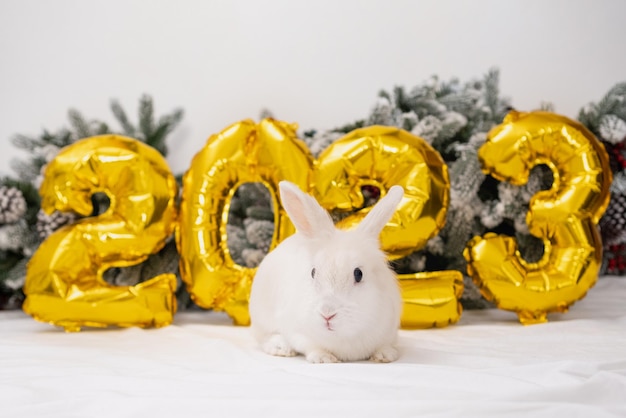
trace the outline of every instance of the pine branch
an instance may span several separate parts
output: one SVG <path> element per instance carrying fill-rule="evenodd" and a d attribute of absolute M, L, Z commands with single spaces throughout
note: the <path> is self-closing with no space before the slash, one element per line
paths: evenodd
<path fill-rule="evenodd" d="M 263 108 L 259 113 L 259 118 L 260 120 L 268 118 L 274 119 L 274 115 L 272 111 L 271 110 L 267 108 Z"/>
<path fill-rule="evenodd" d="M 145 138 L 146 143 L 158 150 L 162 155 L 166 156 L 168 151 L 167 145 L 165 140 L 168 134 L 175 129 L 182 119 L 184 113 L 183 113 L 182 109 L 177 109 L 169 115 L 162 116 L 157 123 L 155 128 L 150 136 Z"/>
<path fill-rule="evenodd" d="M 409 99 L 405 91 L 404 87 L 400 86 L 396 86 L 393 91 L 394 101 L 395 106 L 403 112 L 408 112 L 412 110 L 412 107 Z"/>
<path fill-rule="evenodd" d="M 116 119 L 122 127 L 123 131 L 125 135 L 131 137 L 135 137 L 136 129 L 129 120 L 126 113 L 119 102 L 113 98 L 110 103 L 110 107 L 113 114 Z"/>
<path fill-rule="evenodd" d="M 361 119 L 351 123 L 349 123 L 333 129 L 332 132 L 343 133 L 345 133 L 344 134 L 356 129 L 362 128 L 366 126 L 366 121 L 365 119 Z"/>
<path fill-rule="evenodd" d="M 421 120 L 427 116 L 434 116 L 438 117 L 441 115 L 442 105 L 438 101 L 433 98 L 427 97 L 413 97 L 412 109 L 417 115 Z"/>
<path fill-rule="evenodd" d="M 498 116 L 500 111 L 499 100 L 499 70 L 494 68 L 489 70 L 484 79 L 485 85 L 485 103 L 489 108 L 491 112 L 492 121 Z"/>
<path fill-rule="evenodd" d="M 45 142 L 39 139 L 20 134 L 15 134 L 11 139 L 11 143 L 16 147 L 23 150 L 28 151 L 32 151 L 37 148 L 43 146 Z"/>
<path fill-rule="evenodd" d="M 150 141 L 155 128 L 154 117 L 154 113 L 153 102 L 151 97 L 147 95 L 143 95 L 140 100 L 139 107 L 139 131 L 143 134 L 143 138 L 147 144 L 153 146 L 153 145 Z"/>
<path fill-rule="evenodd" d="M 73 128 L 76 135 L 77 139 L 87 138 L 87 137 L 91 136 L 91 130 L 88 122 L 80 112 L 74 109 L 70 109 L 68 112 L 68 117 L 71 127 Z"/>
<path fill-rule="evenodd" d="M 610 114 L 615 116 L 621 120 L 626 121 L 626 82 L 618 84 L 611 89 L 609 93 L 611 98 L 610 109 Z"/>
<path fill-rule="evenodd" d="M 579 111 L 578 120 L 596 135 L 601 137 L 600 130 L 603 118 L 609 115 L 613 115 L 625 121 L 626 121 L 626 82 L 621 82 L 612 87 L 606 94 L 597 104 L 591 103 Z"/>
<path fill-rule="evenodd" d="M 168 151 L 166 143 L 166 137 L 179 124 L 183 117 L 184 113 L 182 109 L 176 109 L 170 114 L 162 116 L 155 124 L 154 107 L 153 99 L 148 95 L 144 95 L 140 98 L 139 109 L 139 116 L 138 127 L 135 127 L 130 121 L 126 113 L 123 109 L 120 103 L 116 100 L 111 100 L 111 109 L 116 119 L 122 127 L 125 135 L 144 141 L 147 144 L 159 151 L 162 155 L 166 156 Z"/>
<path fill-rule="evenodd" d="M 438 96 L 440 97 L 440 100 L 447 96 L 452 95 L 458 94 L 460 88 L 460 84 L 458 78 L 453 78 L 448 82 L 443 82 L 440 84 Z"/>
<path fill-rule="evenodd" d="M 38 157 L 33 157 L 31 161 L 27 162 L 22 161 L 14 159 L 10 163 L 11 168 L 17 173 L 18 173 L 20 178 L 26 181 L 33 182 L 40 174 L 41 169 L 47 162 L 43 157 L 37 156 Z"/>
<path fill-rule="evenodd" d="M 150 138 L 146 138 L 146 143 L 154 148 L 158 151 L 166 157 L 168 150 L 167 146 L 165 142 L 165 138 L 169 131 L 169 124 L 165 123 L 158 126 Z"/>
<path fill-rule="evenodd" d="M 97 124 L 95 128 L 94 127 L 93 135 L 102 135 L 107 134 L 111 132 L 111 130 L 107 124 L 103 122 L 97 122 Z"/>
<path fill-rule="evenodd" d="M 11 290 L 10 286 L 5 282 L 13 277 L 14 270 L 17 266 L 18 270 L 21 264 L 22 257 L 16 253 L 10 252 L 0 251 L 0 290 Z"/>
<path fill-rule="evenodd" d="M 75 141 L 76 139 L 69 130 L 65 129 L 61 129 L 56 134 L 52 134 L 45 129 L 42 135 L 42 139 L 46 142 L 51 144 L 59 148 L 65 147 Z"/>
<path fill-rule="evenodd" d="M 182 120 L 185 112 L 181 109 L 175 109 L 171 114 L 162 116 L 158 122 L 159 127 L 161 125 L 167 124 L 168 128 L 167 133 L 173 131 L 176 127 Z"/>
<path fill-rule="evenodd" d="M 388 92 L 384 90 L 380 90 L 378 94 L 378 97 L 387 99 L 389 102 L 393 102 L 392 101 L 391 95 Z"/>
<path fill-rule="evenodd" d="M 441 97 L 438 101 L 450 110 L 466 115 L 473 111 L 476 105 L 477 99 L 471 95 L 464 92 L 460 93 L 451 93 Z"/>
<path fill-rule="evenodd" d="M 16 290 L 20 291 L 25 279 L 28 260 L 26 258 L 18 259 L 14 255 L 5 263 L 0 263 L 0 285 L 0 289 L 14 292 Z"/>

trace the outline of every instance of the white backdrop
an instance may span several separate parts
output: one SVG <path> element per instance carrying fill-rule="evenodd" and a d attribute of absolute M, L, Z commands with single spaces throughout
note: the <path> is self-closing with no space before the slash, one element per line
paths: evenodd
<path fill-rule="evenodd" d="M 208 136 L 232 123 L 248 117 L 257 119 L 262 108 L 269 108 L 277 118 L 298 123 L 301 128 L 330 128 L 366 116 L 376 99 L 377 91 L 400 85 L 410 88 L 435 74 L 446 80 L 455 75 L 463 81 L 482 76 L 492 66 L 501 70 L 501 91 L 520 110 L 536 109 L 542 101 L 552 102 L 559 113 L 575 118 L 582 105 L 598 100 L 617 82 L 626 80 L 626 0 L 540 0 L 406 1 L 374 0 L 259 1 L 161 0 L 0 0 L 0 173 L 9 173 L 8 161 L 18 154 L 8 140 L 16 133 L 38 135 L 44 127 L 53 131 L 67 124 L 67 109 L 74 107 L 90 118 L 102 119 L 117 127 L 109 109 L 109 100 L 116 97 L 135 120 L 138 100 L 144 92 L 153 96 L 158 115 L 182 106 L 186 113 L 183 123 L 170 138 L 170 165 L 176 174 L 185 170 Z"/>

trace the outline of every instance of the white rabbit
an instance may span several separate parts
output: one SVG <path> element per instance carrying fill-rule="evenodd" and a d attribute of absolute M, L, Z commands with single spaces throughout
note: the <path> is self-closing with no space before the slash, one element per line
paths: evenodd
<path fill-rule="evenodd" d="M 327 211 L 320 206 L 314 198 L 300 191 L 296 185 L 283 180 L 279 185 L 282 204 L 298 232 L 283 241 L 263 259 L 253 281 L 249 303 L 252 331 L 262 350 L 271 355 L 284 356 L 305 355 L 307 360 L 314 363 L 367 360 L 390 363 L 399 357 L 395 346 L 400 320 L 402 304 L 397 278 L 380 247 L 379 235 L 385 225 L 391 218 L 404 194 L 402 187 L 394 185 L 371 210 L 357 227 L 351 230 L 336 229 Z"/>

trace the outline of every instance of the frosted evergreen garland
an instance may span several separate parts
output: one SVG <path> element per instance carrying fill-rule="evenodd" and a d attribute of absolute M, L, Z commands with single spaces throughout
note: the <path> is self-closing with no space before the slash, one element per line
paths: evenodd
<path fill-rule="evenodd" d="M 544 166 L 534 167 L 527 185 L 520 187 L 497 181 L 480 170 L 477 153 L 490 129 L 501 122 L 504 116 L 512 107 L 510 100 L 499 96 L 499 71 L 491 70 L 483 78 L 463 83 L 456 79 L 444 81 L 434 77 L 408 91 L 398 86 L 391 92 L 381 91 L 368 116 L 339 128 L 321 131 L 311 130 L 300 133 L 315 157 L 342 135 L 356 128 L 377 124 L 401 127 L 427 140 L 442 156 L 448 165 L 451 184 L 451 198 L 445 227 L 421 250 L 393 263 L 399 273 L 458 269 L 465 274 L 466 266 L 462 253 L 468 240 L 489 231 L 515 236 L 526 259 L 532 261 L 540 258 L 543 250 L 541 242 L 529 234 L 525 220 L 529 200 L 538 190 L 550 188 L 552 173 Z M 87 121 L 77 111 L 69 111 L 71 128 L 53 134 L 46 132 L 39 138 L 16 136 L 13 144 L 32 153 L 30 160 L 14 164 L 19 180 L 6 178 L 0 181 L 0 308 L 19 308 L 23 296 L 21 292 L 27 261 L 45 237 L 61 226 L 78 220 L 78 215 L 54 213 L 50 217 L 40 212 L 37 188 L 41 180 L 41 169 L 63 147 L 82 137 L 112 132 L 106 124 L 98 121 Z M 609 154 L 614 180 L 611 186 L 611 202 L 600 224 L 605 247 L 602 274 L 626 274 L 626 83 L 618 83 L 597 103 L 592 103 L 581 110 L 578 119 L 602 140 Z M 249 267 L 256 267 L 268 251 L 274 231 L 272 201 L 266 188 L 256 182 L 240 186 L 231 202 L 227 228 L 229 249 L 234 262 Z M 171 237 L 164 249 L 138 266 L 111 269 L 105 273 L 105 280 L 115 285 L 133 285 L 161 273 L 174 272 L 179 278 L 178 296 L 179 309 L 194 308 L 178 274 L 178 253 Z M 166 137 L 182 118 L 182 111 L 178 110 L 155 121 L 151 99 L 146 96 L 141 99 L 138 126 L 132 124 L 118 103 L 112 102 L 112 112 L 123 129 L 119 133 L 145 141 L 166 155 Z M 489 306 L 466 275 L 462 303 L 467 309 Z M 373 204 L 380 195 L 375 188 L 365 188 L 366 205 Z M 96 214 L 107 208 L 107 198 L 95 195 Z M 538 108 L 553 111 L 547 103 Z M 267 110 L 261 117 L 272 116 Z"/>
<path fill-rule="evenodd" d="M 525 216 L 530 198 L 536 191 L 550 186 L 551 174 L 548 170 L 540 168 L 534 169 L 526 186 L 520 187 L 498 182 L 482 173 L 477 157 L 477 150 L 484 142 L 487 132 L 502 121 L 507 112 L 512 109 L 510 101 L 499 96 L 499 74 L 497 70 L 490 70 L 483 79 L 462 83 L 456 79 L 446 82 L 435 77 L 407 92 L 401 87 L 396 87 L 391 94 L 383 90 L 368 117 L 334 131 L 346 132 L 358 126 L 381 125 L 397 126 L 425 139 L 440 153 L 448 165 L 451 185 L 449 206 L 446 224 L 437 237 L 430 240 L 425 248 L 395 263 L 396 270 L 401 273 L 421 271 L 456 270 L 466 273 L 466 264 L 462 254 L 466 244 L 472 237 L 490 231 L 516 236 L 526 259 L 538 259 L 542 252 L 542 243 L 528 234 Z M 467 275 L 462 302 L 466 308 L 483 307 L 487 305 Z M 314 133 L 307 138 L 311 149 L 319 148 L 317 141 L 327 142 L 328 133 Z"/>
<path fill-rule="evenodd" d="M 500 124 L 508 111 L 513 109 L 510 101 L 499 96 L 499 72 L 491 69 L 483 79 L 462 83 L 456 79 L 446 82 L 434 77 L 409 91 L 397 86 L 391 93 L 382 90 L 368 117 L 339 128 L 325 131 L 306 131 L 302 136 L 315 157 L 340 136 L 356 128 L 377 124 L 403 128 L 425 139 L 440 153 L 448 165 L 451 184 L 450 201 L 446 224 L 437 237 L 430 240 L 425 248 L 395 262 L 394 267 L 400 273 L 453 269 L 466 273 L 466 263 L 462 255 L 466 243 L 474 236 L 492 232 L 514 236 L 525 259 L 531 262 L 539 260 L 543 253 L 543 246 L 540 240 L 529 234 L 525 218 L 531 197 L 540 190 L 549 189 L 553 179 L 551 171 L 543 164 L 534 168 L 526 185 L 520 187 L 498 181 L 482 173 L 477 156 L 478 149 L 484 142 L 487 132 L 496 125 Z M 579 119 L 607 146 L 615 179 L 612 185 L 612 200 L 600 224 L 605 244 L 602 274 L 626 274 L 625 230 L 626 202 L 624 182 L 626 175 L 624 170 L 626 126 L 626 83 L 619 83 L 597 104 L 591 104 L 581 111 Z M 461 301 L 466 308 L 490 306 L 481 296 L 469 277 L 465 275 L 465 292 Z M 250 248 L 250 241 L 239 241 L 230 243 L 233 254 L 242 254 L 239 248 Z M 257 223 L 248 218 L 245 227 L 238 231 L 241 239 L 246 237 L 245 231 Z M 542 103 L 537 109 L 554 111 L 549 103 Z M 241 264 L 253 266 L 255 260 L 250 259 Z M 272 225 L 265 224 L 266 232 L 272 231 Z"/>
<path fill-rule="evenodd" d="M 611 201 L 600 223 L 604 247 L 604 259 L 603 272 L 607 274 L 626 275 L 626 81 L 614 86 L 603 98 L 600 102 L 590 104 L 582 109 L 578 116 L 579 121 L 585 125 L 597 136 L 602 140 L 607 150 L 613 175 L 613 181 L 611 185 Z"/>

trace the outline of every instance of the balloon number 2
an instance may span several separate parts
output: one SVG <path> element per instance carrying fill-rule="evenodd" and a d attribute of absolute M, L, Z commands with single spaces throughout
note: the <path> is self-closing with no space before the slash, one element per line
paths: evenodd
<path fill-rule="evenodd" d="M 73 211 L 86 216 L 92 213 L 91 195 L 97 192 L 105 193 L 110 199 L 109 209 L 100 216 L 87 218 L 58 230 L 41 244 L 29 262 L 24 289 L 26 296 L 23 309 L 36 319 L 64 327 L 67 331 L 78 331 L 82 326 L 105 327 L 110 325 L 127 326 L 164 326 L 171 323 L 176 309 L 176 277 L 172 274 L 163 274 L 133 286 L 113 286 L 104 281 L 103 272 L 110 267 L 124 267 L 140 263 L 159 250 L 174 230 L 176 217 L 175 201 L 177 188 L 175 180 L 162 156 L 154 149 L 134 139 L 111 135 L 87 138 L 63 149 L 47 167 L 40 191 L 43 211 Z"/>
<path fill-rule="evenodd" d="M 241 326 L 249 323 L 247 303 L 255 270 L 235 264 L 228 249 L 226 228 L 231 200 L 239 185 L 250 182 L 264 183 L 273 198 L 275 232 L 269 250 L 295 231 L 276 197 L 280 180 L 289 180 L 314 196 L 327 210 L 350 213 L 338 225 L 349 229 L 370 211 L 364 205 L 363 186 L 375 186 L 383 195 L 393 184 L 402 184 L 406 193 L 394 216 L 381 233 L 381 244 L 392 261 L 420 249 L 444 227 L 449 197 L 449 178 L 444 160 L 426 141 L 398 128 L 378 126 L 357 129 L 330 145 L 316 160 L 295 133 L 296 126 L 267 118 L 257 124 L 250 120 L 239 122 L 210 137 L 184 176 L 179 219 L 175 210 L 176 184 L 160 154 L 136 140 L 117 136 L 87 138 L 67 147 L 48 165 L 41 189 L 43 210 L 71 210 L 88 215 L 91 211 L 89 200 L 92 193 L 104 190 L 112 202 L 107 213 L 58 230 L 41 245 L 29 263 L 26 281 L 24 310 L 37 319 L 77 331 L 82 326 L 161 326 L 169 324 L 175 311 L 175 277 L 165 274 L 131 287 L 115 287 L 104 282 L 101 275 L 108 267 L 134 265 L 160 249 L 176 225 L 176 241 L 180 256 L 180 273 L 192 298 L 200 307 L 226 311 Z M 502 180 L 524 183 L 533 164 L 545 163 L 553 169 L 555 180 L 552 190 L 538 194 L 531 203 L 528 219 L 531 233 L 544 239 L 545 257 L 536 264 L 526 263 L 519 255 L 511 238 L 489 235 L 471 240 L 465 252 L 468 270 L 485 295 L 503 309 L 515 310 L 524 324 L 543 320 L 546 312 L 561 311 L 584 295 L 596 278 L 602 245 L 595 227 L 608 202 L 610 178 L 607 156 L 600 143 L 582 126 L 558 115 L 537 112 L 526 115 L 512 113 L 494 130 L 478 154 L 485 171 Z M 404 302 L 403 328 L 442 326 L 459 321 L 461 313 L 460 297 L 463 291 L 463 275 L 456 270 L 399 275 Z"/>
<path fill-rule="evenodd" d="M 420 249 L 444 227 L 448 207 L 450 184 L 446 165 L 439 153 L 423 139 L 400 129 L 382 126 L 372 126 L 352 131 L 329 146 L 314 163 L 312 193 L 324 208 L 331 210 L 347 211 L 352 213 L 337 224 L 341 228 L 353 228 L 366 216 L 371 207 L 363 208 L 363 186 L 374 186 L 384 193 L 395 184 L 403 186 L 405 194 L 395 213 L 380 235 L 382 247 L 391 260 L 400 258 Z M 402 297 L 404 302 L 401 323 L 402 328 L 422 328 L 447 325 L 459 321 L 462 309 L 459 300 L 463 290 L 463 276 L 459 271 L 448 270 L 442 271 L 398 275 Z"/>

